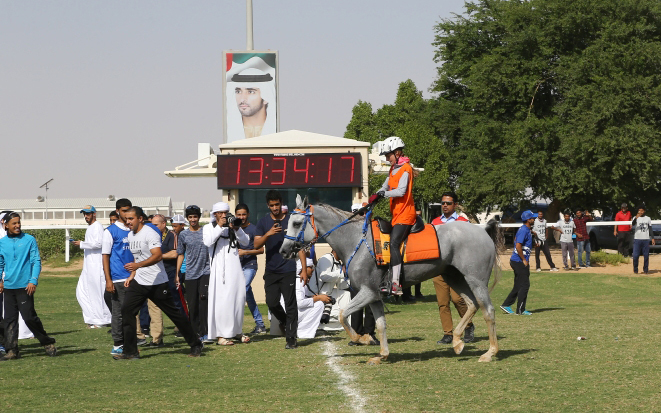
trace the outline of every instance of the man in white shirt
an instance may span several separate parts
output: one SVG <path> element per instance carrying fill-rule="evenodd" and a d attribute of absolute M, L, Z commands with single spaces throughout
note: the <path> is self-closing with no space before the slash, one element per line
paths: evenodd
<path fill-rule="evenodd" d="M 127 211 L 126 216 L 127 226 L 129 227 L 128 242 L 135 261 L 124 265 L 125 269 L 131 272 L 125 283 L 126 291 L 122 308 L 122 324 L 124 335 L 123 354 L 112 356 L 116 359 L 138 359 L 139 355 L 137 346 L 136 327 L 136 317 L 145 300 L 149 299 L 167 315 L 179 329 L 191 348 L 190 357 L 199 357 L 202 350 L 202 343 L 187 318 L 176 307 L 168 283 L 168 278 L 162 260 L 161 237 L 155 230 L 144 223 L 144 214 L 142 208 L 133 206 Z"/>
<path fill-rule="evenodd" d="M 80 211 L 84 216 L 85 220 L 89 226 L 86 232 L 84 241 L 74 241 L 73 245 L 77 246 L 84 251 L 83 268 L 76 289 L 76 296 L 83 313 L 84 322 L 91 328 L 100 328 L 111 323 L 111 313 L 104 301 L 104 295 L 106 284 L 102 259 L 102 243 L 104 228 L 96 219 L 96 210 L 94 206 L 87 205 Z"/>
<path fill-rule="evenodd" d="M 576 267 L 574 253 L 573 237 L 572 237 L 575 227 L 574 223 L 569 212 L 567 210 L 564 214 L 564 219 L 557 222 L 553 229 L 561 233 L 560 238 L 561 247 L 564 270 L 569 270 L 567 256 L 569 254 L 572 269 L 577 269 Z"/>
<path fill-rule="evenodd" d="M 532 231 L 533 235 L 537 237 L 538 243 L 535 244 L 536 272 L 541 272 L 540 252 L 541 250 L 544 254 L 551 271 L 558 271 L 553 262 L 550 253 L 549 247 L 546 241 L 548 233 L 547 222 L 544 218 L 544 211 L 538 211 L 538 215 L 533 224 Z"/>

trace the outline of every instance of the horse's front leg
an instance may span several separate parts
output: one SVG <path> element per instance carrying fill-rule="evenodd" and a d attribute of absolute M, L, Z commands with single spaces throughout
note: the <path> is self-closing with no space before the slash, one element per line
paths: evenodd
<path fill-rule="evenodd" d="M 382 301 L 377 301 L 370 304 L 371 309 L 376 322 L 377 333 L 380 343 L 380 355 L 369 359 L 368 364 L 374 365 L 386 360 L 389 354 L 386 332 L 386 324 L 384 306 Z"/>
<path fill-rule="evenodd" d="M 356 343 L 369 344 L 371 337 L 365 337 L 360 335 L 353 329 L 348 321 L 348 317 L 352 314 L 368 305 L 370 298 L 366 289 L 361 289 L 351 300 L 345 309 L 341 309 L 339 315 L 339 321 L 347 333 L 351 341 Z"/>

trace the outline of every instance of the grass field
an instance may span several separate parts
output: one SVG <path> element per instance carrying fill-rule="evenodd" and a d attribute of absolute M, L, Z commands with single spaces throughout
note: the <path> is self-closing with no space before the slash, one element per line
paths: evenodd
<path fill-rule="evenodd" d="M 528 308 L 535 313 L 531 317 L 497 314 L 500 352 L 492 363 L 477 363 L 479 356 L 489 347 L 481 311 L 475 316 L 477 342 L 468 345 L 459 357 L 449 347 L 435 344 L 442 335 L 431 281 L 423 284 L 424 301 L 406 305 L 389 304 L 388 325 L 391 358 L 380 366 L 368 366 L 364 362 L 377 351 L 377 347 L 349 347 L 344 332 L 312 340 L 301 340 L 299 350 L 284 351 L 284 339 L 258 335 L 252 344 L 229 347 L 209 346 L 199 359 L 188 358 L 185 342 L 172 336 L 172 324 L 166 320 L 166 348 L 142 350 L 140 361 L 115 361 L 110 357 L 111 340 L 105 329 L 86 330 L 75 296 L 76 277 L 42 277 L 37 293 L 37 310 L 48 332 L 57 338 L 60 357 L 47 358 L 36 340 L 21 340 L 22 359 L 0 363 L 0 411 L 124 411 L 128 410 L 177 411 L 346 411 L 358 406 L 355 398 L 346 396 L 347 388 L 365 398 L 364 411 L 548 411 L 661 410 L 661 397 L 659 391 L 661 356 L 657 347 L 661 338 L 661 317 L 658 312 L 661 278 L 630 277 L 598 274 L 533 272 Z M 512 285 L 512 273 L 507 271 L 491 296 L 498 306 Z M 253 328 L 252 318 L 246 313 L 245 332 Z M 332 369 L 324 352 L 332 354 L 335 365 Z M 577 336 L 585 336 L 587 340 L 577 342 Z M 353 381 L 339 376 L 349 374 Z"/>

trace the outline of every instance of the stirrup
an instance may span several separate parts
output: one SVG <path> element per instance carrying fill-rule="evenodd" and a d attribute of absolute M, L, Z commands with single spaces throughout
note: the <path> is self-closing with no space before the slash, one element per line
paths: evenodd
<path fill-rule="evenodd" d="M 383 280 L 379 288 L 382 295 L 386 296 L 387 297 L 391 295 L 392 293 L 392 282 L 389 276 L 387 279 Z"/>

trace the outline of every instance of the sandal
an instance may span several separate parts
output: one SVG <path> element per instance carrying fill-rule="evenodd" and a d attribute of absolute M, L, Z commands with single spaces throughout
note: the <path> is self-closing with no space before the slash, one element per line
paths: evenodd
<path fill-rule="evenodd" d="M 246 344 L 251 343 L 252 340 L 248 336 L 244 335 L 241 335 L 241 343 Z"/>
<path fill-rule="evenodd" d="M 234 342 L 231 340 L 224 338 L 220 337 L 219 339 L 218 337 L 217 345 L 226 346 L 230 346 L 234 345 Z"/>

